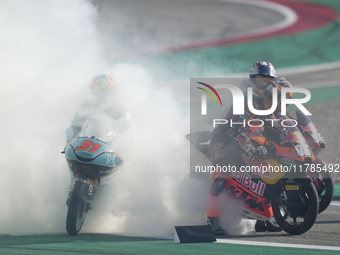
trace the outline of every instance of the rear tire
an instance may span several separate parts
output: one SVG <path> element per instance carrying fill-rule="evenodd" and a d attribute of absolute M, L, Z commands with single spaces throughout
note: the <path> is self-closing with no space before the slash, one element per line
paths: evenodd
<path fill-rule="evenodd" d="M 68 210 L 66 223 L 66 227 L 68 234 L 72 236 L 77 234 L 80 230 L 84 222 L 86 214 L 85 210 L 86 202 L 86 196 L 84 196 L 84 190 L 86 186 L 85 184 L 79 183 L 75 183 L 74 185 L 72 194 L 68 204 Z"/>
<path fill-rule="evenodd" d="M 288 210 L 286 206 L 285 207 L 286 200 L 284 196 L 282 186 L 278 184 L 274 187 L 272 201 L 272 206 L 274 217 L 278 225 L 286 232 L 290 234 L 295 235 L 302 234 L 308 231 L 314 224 L 318 214 L 319 208 L 319 200 L 317 192 L 315 187 L 313 183 L 306 180 L 296 180 L 300 186 L 300 195 L 305 204 L 301 214 L 298 216 L 292 216 L 293 212 Z"/>

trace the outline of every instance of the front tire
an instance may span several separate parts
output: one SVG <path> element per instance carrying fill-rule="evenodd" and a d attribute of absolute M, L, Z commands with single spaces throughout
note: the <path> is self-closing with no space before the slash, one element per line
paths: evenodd
<path fill-rule="evenodd" d="M 315 186 L 310 182 L 306 180 L 295 180 L 300 186 L 299 192 L 301 197 L 305 204 L 301 209 L 300 207 L 301 213 L 296 214 L 296 211 L 289 211 L 285 205 L 287 201 L 284 195 L 284 188 L 285 183 L 283 181 L 283 185 L 279 183 L 274 187 L 272 201 L 272 206 L 274 217 L 278 225 L 286 232 L 290 234 L 295 235 L 302 234 L 308 231 L 314 224 L 318 214 L 319 208 L 319 200 L 317 192 Z"/>
<path fill-rule="evenodd" d="M 68 234 L 72 236 L 77 234 L 80 230 L 84 222 L 86 214 L 85 210 L 86 202 L 86 196 L 84 196 L 84 192 L 86 185 L 82 183 L 77 183 L 77 181 L 74 185 L 72 194 L 68 204 L 68 210 L 66 223 L 66 227 Z"/>

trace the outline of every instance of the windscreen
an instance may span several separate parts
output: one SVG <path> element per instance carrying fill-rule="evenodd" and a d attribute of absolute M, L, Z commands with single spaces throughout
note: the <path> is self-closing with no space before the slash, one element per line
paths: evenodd
<path fill-rule="evenodd" d="M 116 135 L 116 133 L 113 128 L 110 120 L 107 116 L 99 115 L 101 116 L 96 116 L 91 118 L 86 121 L 80 134 L 79 133 L 79 137 L 86 137 L 100 140 L 104 142 L 108 142 L 113 139 Z"/>
<path fill-rule="evenodd" d="M 273 122 L 273 127 L 279 130 L 283 133 L 286 134 L 296 132 L 294 131 L 300 132 L 297 126 L 297 121 L 288 117 L 289 116 L 281 115 L 280 113 L 276 113 L 272 116 Z"/>

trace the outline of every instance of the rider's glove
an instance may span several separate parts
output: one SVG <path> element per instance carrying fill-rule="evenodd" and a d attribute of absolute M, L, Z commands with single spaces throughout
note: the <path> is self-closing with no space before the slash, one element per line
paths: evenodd
<path fill-rule="evenodd" d="M 245 147 L 245 151 L 250 155 L 254 157 L 266 157 L 268 155 L 268 151 L 267 150 L 264 146 L 260 146 L 256 148 L 252 145 L 250 144 L 246 144 Z"/>
<path fill-rule="evenodd" d="M 251 143 L 250 145 L 249 143 L 245 145 L 244 149 L 249 155 L 253 155 L 255 152 L 255 148 Z"/>
<path fill-rule="evenodd" d="M 261 157 L 266 157 L 268 155 L 268 151 L 267 151 L 266 147 L 262 146 L 259 146 L 259 147 L 255 149 L 255 154 Z"/>

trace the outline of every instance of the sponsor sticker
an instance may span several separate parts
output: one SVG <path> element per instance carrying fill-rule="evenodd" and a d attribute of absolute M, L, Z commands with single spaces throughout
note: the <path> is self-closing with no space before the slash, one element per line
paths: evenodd
<path fill-rule="evenodd" d="M 286 185 L 285 188 L 287 190 L 299 190 L 299 185 Z"/>

